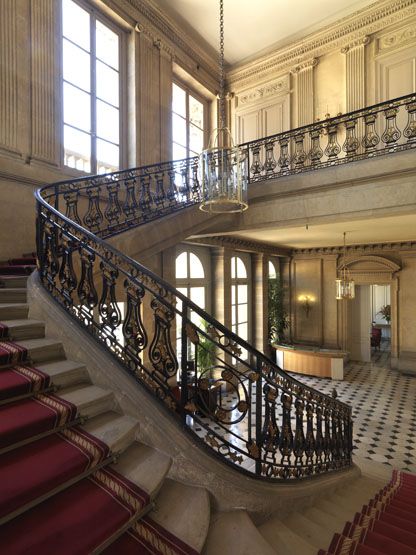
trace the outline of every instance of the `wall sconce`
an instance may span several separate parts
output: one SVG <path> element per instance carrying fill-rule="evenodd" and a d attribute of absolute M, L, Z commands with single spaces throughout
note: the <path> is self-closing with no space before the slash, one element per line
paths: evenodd
<path fill-rule="evenodd" d="M 309 317 L 309 313 L 312 307 L 312 305 L 315 301 L 315 297 L 310 295 L 299 295 L 298 300 L 301 304 L 307 318 Z"/>

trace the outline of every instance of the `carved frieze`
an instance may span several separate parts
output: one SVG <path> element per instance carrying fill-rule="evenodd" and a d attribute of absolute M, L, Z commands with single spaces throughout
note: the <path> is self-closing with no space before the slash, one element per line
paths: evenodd
<path fill-rule="evenodd" d="M 378 51 L 383 51 L 393 49 L 414 41 L 416 38 L 416 23 L 387 34 L 379 38 L 377 42 Z"/>
<path fill-rule="evenodd" d="M 248 90 L 238 95 L 238 105 L 246 105 L 258 102 L 259 100 L 287 93 L 290 88 L 290 83 L 289 74 L 288 74 L 280 78 L 260 86 Z"/>

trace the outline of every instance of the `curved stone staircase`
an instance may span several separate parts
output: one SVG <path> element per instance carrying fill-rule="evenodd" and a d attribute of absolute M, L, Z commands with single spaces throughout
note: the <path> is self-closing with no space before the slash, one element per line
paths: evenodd
<path fill-rule="evenodd" d="M 104 553 L 111 554 L 149 553 L 204 553 L 208 555 L 312 555 L 329 544 L 334 549 L 324 553 L 361 553 L 365 555 L 393 554 L 391 545 L 398 555 L 415 555 L 416 548 L 390 539 L 390 551 L 379 551 L 364 545 L 358 547 L 350 537 L 344 551 L 335 551 L 340 535 L 331 542 L 334 532 L 342 532 L 345 523 L 378 492 L 386 492 L 382 481 L 361 476 L 301 509 L 293 510 L 289 507 L 272 515 L 264 522 L 254 522 L 249 515 L 250 506 L 217 513 L 206 489 L 169 479 L 171 460 L 165 453 L 136 440 L 141 423 L 137 419 L 122 413 L 112 391 L 93 384 L 84 363 L 66 359 L 63 343 L 45 336 L 45 323 L 29 318 L 26 283 L 33 266 L 21 265 L 21 270 L 2 265 L 0 269 L 0 320 L 2 324 L 0 380 L 0 475 L 3 486 L 0 496 L 0 543 L 9 554 L 34 553 Z M 95 490 L 90 489 L 103 477 L 114 477 L 122 491 L 129 489 L 139 495 L 140 505 L 127 516 L 114 515 L 107 501 L 120 496 L 120 489 L 94 505 Z M 68 419 L 41 427 L 33 412 L 27 420 L 21 419 L 30 404 L 40 405 L 47 397 L 70 407 Z M 82 465 L 76 457 L 60 452 L 57 446 L 74 439 L 74 434 L 102 452 Z M 34 368 L 37 376 L 18 370 Z M 9 360 L 5 363 L 4 350 L 8 349 Z M 18 353 L 9 353 L 14 344 Z M 13 271 L 24 275 L 9 275 Z M 406 541 L 412 540 L 407 532 Z M 14 424 L 10 433 L 10 421 Z"/>

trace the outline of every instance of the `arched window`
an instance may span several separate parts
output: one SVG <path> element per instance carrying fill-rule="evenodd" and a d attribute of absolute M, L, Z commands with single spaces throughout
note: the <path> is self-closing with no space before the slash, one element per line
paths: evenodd
<path fill-rule="evenodd" d="M 246 266 L 242 259 L 239 257 L 231 257 L 231 289 L 232 331 L 238 335 L 243 339 L 247 341 L 248 339 L 248 276 Z"/>
<path fill-rule="evenodd" d="M 269 259 L 268 266 L 268 275 L 269 279 L 275 279 L 277 278 L 277 274 L 275 264 L 270 260 Z"/>

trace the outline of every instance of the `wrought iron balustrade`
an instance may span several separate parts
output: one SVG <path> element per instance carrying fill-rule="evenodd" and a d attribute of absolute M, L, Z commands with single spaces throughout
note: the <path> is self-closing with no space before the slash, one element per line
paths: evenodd
<path fill-rule="evenodd" d="M 269 480 L 294 480 L 349 467 L 352 461 L 352 420 L 350 407 L 299 382 L 281 370 L 263 354 L 226 328 L 170 285 L 140 264 L 112 247 L 104 238 L 193 204 L 200 199 L 195 158 L 61 183 L 47 186 L 37 192 L 37 245 L 40 278 L 44 286 L 61 306 L 82 326 L 143 386 L 147 388 L 196 440 L 227 463 L 250 475 Z"/>
<path fill-rule="evenodd" d="M 239 146 L 247 148 L 249 160 L 249 182 L 252 183 L 337 165 L 400 151 L 416 147 L 416 94 L 411 94 L 397 99 L 381 103 L 352 112 L 264 138 L 248 142 Z"/>

